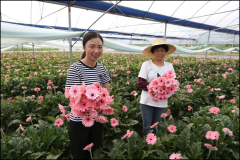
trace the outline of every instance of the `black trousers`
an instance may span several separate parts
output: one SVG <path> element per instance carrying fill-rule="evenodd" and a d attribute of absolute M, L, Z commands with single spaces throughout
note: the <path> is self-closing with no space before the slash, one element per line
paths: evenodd
<path fill-rule="evenodd" d="M 68 133 L 70 142 L 70 147 L 73 158 L 74 159 L 91 159 L 90 153 L 91 152 L 87 150 L 83 150 L 88 144 L 92 143 L 94 144 L 92 148 L 92 154 L 101 144 L 102 138 L 103 124 L 95 121 L 93 126 L 89 127 L 85 127 L 81 122 L 70 121 L 69 129 Z"/>

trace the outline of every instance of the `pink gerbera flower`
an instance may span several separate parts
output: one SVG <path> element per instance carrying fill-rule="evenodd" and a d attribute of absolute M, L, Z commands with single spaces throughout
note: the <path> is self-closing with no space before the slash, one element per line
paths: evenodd
<path fill-rule="evenodd" d="M 227 128 L 224 128 L 222 129 L 224 133 L 230 135 L 228 136 L 233 136 L 233 134 L 231 130 Z"/>
<path fill-rule="evenodd" d="M 65 97 L 68 98 L 69 98 L 70 94 L 69 90 L 70 92 L 70 89 L 68 88 L 66 89 L 65 90 Z"/>
<path fill-rule="evenodd" d="M 87 150 L 93 146 L 93 143 L 92 143 L 88 145 L 84 148 L 83 149 L 83 150 Z"/>
<path fill-rule="evenodd" d="M 205 143 L 204 146 L 208 148 L 212 148 L 212 145 L 207 143 Z"/>
<path fill-rule="evenodd" d="M 191 85 L 186 85 L 186 88 L 189 88 L 187 89 L 191 88 Z"/>
<path fill-rule="evenodd" d="M 88 99 L 95 100 L 99 95 L 99 91 L 97 89 L 93 88 L 88 88 L 90 89 L 86 90 L 85 96 L 86 95 Z"/>
<path fill-rule="evenodd" d="M 59 103 L 59 108 L 63 115 L 64 114 L 65 116 L 65 111 L 64 107 L 60 104 Z"/>
<path fill-rule="evenodd" d="M 218 140 L 220 135 L 219 132 L 215 131 L 211 133 L 210 139 L 214 140 Z"/>
<path fill-rule="evenodd" d="M 63 125 L 63 120 L 59 118 L 59 119 L 56 120 L 54 124 L 55 126 L 59 126 L 58 127 Z"/>
<path fill-rule="evenodd" d="M 76 98 L 81 94 L 79 90 L 79 86 L 75 85 L 71 86 L 71 89 L 69 91 L 69 93 L 71 97 Z"/>
<path fill-rule="evenodd" d="M 165 85 L 166 87 L 170 87 L 172 85 L 172 81 L 169 79 L 165 79 Z"/>
<path fill-rule="evenodd" d="M 176 126 L 172 125 L 171 124 L 168 128 L 169 132 L 173 133 L 177 131 Z"/>
<path fill-rule="evenodd" d="M 213 150 L 217 151 L 218 149 L 216 146 L 211 148 L 213 149 L 211 150 Z"/>
<path fill-rule="evenodd" d="M 108 121 L 106 117 L 100 115 L 98 116 L 97 116 L 95 120 L 97 121 L 95 122 L 103 123 L 107 123 Z"/>
<path fill-rule="evenodd" d="M 193 89 L 188 89 L 188 92 L 191 93 L 193 92 Z"/>
<path fill-rule="evenodd" d="M 167 71 L 168 75 L 168 78 L 174 78 L 175 74 L 173 70 L 169 70 Z"/>
<path fill-rule="evenodd" d="M 164 86 L 165 82 L 165 78 L 163 77 L 159 77 L 158 80 L 158 85 L 160 86 Z"/>
<path fill-rule="evenodd" d="M 30 119 L 31 121 L 31 116 L 27 118 L 26 121 L 27 123 Z"/>
<path fill-rule="evenodd" d="M 114 111 L 114 109 L 110 107 L 107 107 L 103 110 L 103 114 L 108 115 L 112 115 Z"/>
<path fill-rule="evenodd" d="M 101 88 L 100 91 L 101 98 L 102 97 L 106 98 L 108 95 L 108 90 L 106 88 Z"/>
<path fill-rule="evenodd" d="M 106 100 L 106 99 L 102 97 L 102 98 L 99 99 L 98 104 L 100 107 L 100 109 L 104 110 L 107 105 Z"/>
<path fill-rule="evenodd" d="M 118 125 L 119 124 L 118 120 L 117 120 L 114 118 L 112 118 L 111 121 L 111 126 L 114 127 Z"/>
<path fill-rule="evenodd" d="M 102 86 L 98 83 L 93 83 L 92 85 L 100 91 L 101 87 Z"/>
<path fill-rule="evenodd" d="M 221 99 L 225 98 L 225 95 L 221 95 L 220 97 L 219 95 L 219 99 Z"/>
<path fill-rule="evenodd" d="M 219 114 L 217 113 L 221 110 L 217 107 L 212 107 L 209 111 L 214 114 Z"/>
<path fill-rule="evenodd" d="M 163 118 L 167 117 L 169 115 L 166 113 L 162 113 L 160 117 Z"/>
<path fill-rule="evenodd" d="M 211 137 L 211 135 L 213 131 L 208 131 L 205 136 L 207 138 L 205 139 L 210 139 Z"/>
<path fill-rule="evenodd" d="M 230 100 L 231 103 L 235 103 L 236 101 L 233 99 Z"/>
<path fill-rule="evenodd" d="M 151 127 L 150 125 L 150 128 L 153 128 L 158 125 L 159 122 L 154 123 Z"/>
<path fill-rule="evenodd" d="M 127 112 L 128 109 L 126 105 L 125 104 L 122 108 L 124 112 Z"/>
<path fill-rule="evenodd" d="M 85 127 L 91 127 L 94 123 L 94 121 L 92 117 L 90 116 L 85 116 L 82 121 L 82 122 Z"/>
<path fill-rule="evenodd" d="M 89 113 L 91 116 L 91 117 L 95 118 L 97 116 L 98 112 L 94 109 L 89 109 Z"/>
<path fill-rule="evenodd" d="M 87 101 L 85 100 L 83 100 L 78 103 L 76 105 L 79 111 L 83 112 L 88 108 L 87 103 Z"/>
<path fill-rule="evenodd" d="M 153 133 L 149 133 L 146 138 L 146 142 L 149 144 L 154 145 L 156 143 L 157 139 L 157 138 Z"/>
<path fill-rule="evenodd" d="M 171 113 L 171 110 L 169 108 L 166 113 L 168 115 L 172 114 Z"/>
<path fill-rule="evenodd" d="M 182 158 L 181 155 L 182 154 L 175 153 L 171 154 L 172 155 L 168 158 L 173 159 L 181 159 Z"/>
<path fill-rule="evenodd" d="M 170 89 L 167 89 L 165 93 L 165 95 L 168 99 L 172 94 L 172 93 Z M 169 86 L 169 88 L 170 88 L 170 87 Z"/>
<path fill-rule="evenodd" d="M 24 129 L 20 123 L 20 128 L 23 132 L 24 130 Z"/>
<path fill-rule="evenodd" d="M 191 106 L 188 106 L 188 111 L 189 111 L 193 108 Z"/>

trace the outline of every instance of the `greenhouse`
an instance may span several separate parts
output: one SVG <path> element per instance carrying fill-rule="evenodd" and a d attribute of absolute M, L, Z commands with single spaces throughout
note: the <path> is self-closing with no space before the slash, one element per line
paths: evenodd
<path fill-rule="evenodd" d="M 239 159 L 239 1 L 83 1 L 46 1 L 37 0 L 33 1 L 1 1 L 1 155 L 1 159 Z"/>

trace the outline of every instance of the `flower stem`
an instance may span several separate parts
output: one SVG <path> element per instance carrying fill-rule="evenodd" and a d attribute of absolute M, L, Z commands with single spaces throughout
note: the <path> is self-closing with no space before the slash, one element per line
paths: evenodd
<path fill-rule="evenodd" d="M 209 153 L 206 159 L 208 159 L 209 156 L 211 152 L 211 149 L 209 149 Z"/>
<path fill-rule="evenodd" d="M 128 144 L 128 159 L 132 159 L 130 157 L 130 149 L 129 142 L 129 138 L 127 138 Z"/>
<path fill-rule="evenodd" d="M 92 156 L 91 147 L 89 151 L 90 151 L 90 154 L 92 160 Z"/>

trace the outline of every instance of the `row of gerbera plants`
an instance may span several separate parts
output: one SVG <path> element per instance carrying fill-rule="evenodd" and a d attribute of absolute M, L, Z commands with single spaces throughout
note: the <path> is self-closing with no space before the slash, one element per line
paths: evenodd
<path fill-rule="evenodd" d="M 138 148 L 133 146 L 133 150 L 130 144 L 128 151 L 121 152 L 124 154 L 114 154 L 116 153 L 112 148 L 107 146 L 114 146 L 119 147 L 119 145 L 117 141 L 118 139 L 115 137 L 119 137 L 119 139 L 125 134 L 126 134 L 128 129 L 135 132 L 131 132 L 129 133 L 133 133 L 131 137 L 127 134 L 129 138 L 129 142 L 130 141 L 132 140 L 130 138 L 137 134 L 138 136 L 136 137 L 141 137 L 138 133 L 140 133 L 141 127 L 141 115 L 139 107 L 139 98 L 140 92 L 136 87 L 135 83 L 133 83 L 137 80 L 131 77 L 133 74 L 137 75 L 139 70 L 130 64 L 129 67 L 123 68 L 120 66 L 118 70 L 115 68 L 117 73 L 122 70 L 125 69 L 129 69 L 131 73 L 129 75 L 128 73 L 124 74 L 123 75 L 119 74 L 115 77 L 112 77 L 113 81 L 111 85 L 112 89 L 116 92 L 112 92 L 115 97 L 115 109 L 120 111 L 120 115 L 121 121 L 119 126 L 118 127 L 114 127 L 108 126 L 109 127 L 104 129 L 107 131 L 103 133 L 107 134 L 104 137 L 105 140 L 103 145 L 101 154 L 96 154 L 94 155 L 99 155 L 101 157 L 114 157 L 114 155 L 116 155 L 121 158 L 125 157 L 125 158 L 130 156 L 135 155 L 130 153 L 131 151 L 134 153 L 134 148 Z M 236 102 L 240 101 L 233 95 L 237 96 L 238 91 L 237 86 L 238 81 L 236 75 L 237 71 L 233 71 L 236 73 L 233 73 L 227 74 L 227 78 L 223 78 L 225 77 L 221 75 L 210 75 L 213 77 L 217 78 L 220 83 L 224 80 L 231 80 L 232 84 L 225 88 L 217 92 L 215 92 L 215 87 L 218 87 L 219 83 L 214 83 L 214 81 L 211 82 L 211 78 L 209 84 L 211 84 L 211 88 L 209 88 L 205 85 L 203 85 L 204 81 L 206 84 L 207 80 L 208 79 L 202 77 L 201 81 L 200 78 L 193 74 L 193 76 L 197 77 L 196 81 L 191 81 L 191 80 L 183 82 L 181 87 L 180 85 L 180 89 L 170 101 L 170 109 L 172 110 L 172 114 L 170 115 L 174 115 L 172 119 L 177 122 L 180 120 L 181 122 L 181 117 L 175 112 L 180 111 L 184 112 L 180 115 L 182 116 L 186 115 L 188 116 L 192 116 L 191 112 L 187 112 L 187 111 L 190 107 L 185 105 L 189 105 L 193 106 L 191 111 L 198 111 L 200 106 L 206 106 L 202 104 L 204 100 L 202 97 L 197 97 L 198 93 L 202 90 L 213 96 L 217 101 L 216 96 L 220 96 L 220 95 L 225 93 L 226 91 L 228 94 L 228 90 L 233 91 L 235 91 L 235 93 L 229 94 L 224 98 L 223 103 L 218 106 L 219 107 L 226 105 L 235 105 L 229 101 L 233 99 L 234 97 Z M 48 91 L 50 92 L 48 95 L 42 95 L 42 98 L 36 94 L 36 100 L 32 99 L 32 97 L 27 97 L 27 101 L 31 102 L 31 100 L 35 102 L 35 104 L 32 104 L 25 108 L 29 108 L 35 105 L 36 104 L 38 105 L 37 109 L 37 113 L 41 113 L 40 110 L 44 110 L 47 108 L 51 110 L 55 110 L 56 111 L 45 112 L 36 116 L 32 116 L 37 119 L 34 121 L 34 125 L 38 126 L 40 124 L 40 120 L 44 119 L 44 116 L 49 114 L 48 118 L 48 122 L 50 120 L 54 121 L 53 117 L 56 117 L 59 111 L 58 107 L 52 107 L 59 105 L 57 104 L 62 102 L 62 100 L 60 100 L 59 96 L 63 98 L 61 92 L 58 92 L 52 95 L 49 89 Z M 141 153 L 146 153 L 141 157 L 144 158 L 148 158 L 152 156 L 163 157 L 157 154 L 164 150 L 162 149 L 158 149 L 161 151 L 154 151 L 146 152 L 145 150 L 147 145 L 145 141 L 143 140 L 143 146 L 146 146 L 145 147 L 142 152 L 138 154 L 142 155 Z M 54 149 L 51 148 L 51 154 L 50 154 L 50 150 L 48 153 L 41 154 L 38 152 L 34 150 L 35 151 L 29 151 L 25 154 L 21 154 L 26 156 L 30 154 L 33 157 L 38 155 L 39 156 L 47 157 L 47 155 L 55 155 L 55 156 L 60 155 L 54 151 L 56 147 L 52 148 Z M 222 65 L 222 61 L 219 66 L 220 66 L 220 74 L 222 69 L 225 73 L 225 71 L 228 70 L 228 67 L 233 64 Z M 61 153 L 59 158 L 64 157 L 69 154 L 69 150 L 64 152 L 65 151 L 61 152 L 59 148 L 59 153 Z M 197 107 L 193 105 L 191 105 L 191 101 L 196 99 L 195 98 L 199 101 L 200 105 Z M 121 107 L 124 104 L 129 107 L 127 112 L 121 111 L 121 108 Z M 133 89 L 136 89 L 137 92 L 133 95 L 130 98 L 126 99 L 130 94 Z M 184 70 L 189 70 L 190 67 L 186 67 L 182 65 L 181 64 L 180 69 Z M 18 108 L 18 115 L 21 114 L 22 105 L 20 105 L 16 108 Z M 197 93 L 194 97 L 190 98 L 186 96 L 192 96 L 190 95 L 195 93 L 196 91 Z M 175 126 L 177 128 L 177 132 L 181 132 L 181 131 L 176 123 Z M 122 83 L 118 83 L 116 82 L 117 78 L 120 78 Z M 179 97 L 186 97 L 180 100 L 182 101 L 179 103 Z M 22 102 L 20 99 L 19 102 L 14 103 L 18 106 L 18 103 Z M 181 76 L 186 76 L 186 73 L 182 73 Z M 236 90 L 230 90 L 232 86 Z M 117 95 L 117 91 L 121 92 L 120 93 L 119 96 Z M 190 89 L 189 86 L 185 86 L 186 83 L 190 85 Z M 179 68 L 178 64 L 176 64 L 176 68 Z M 200 75 L 204 73 L 203 71 L 198 73 L 200 73 Z M 127 88 L 129 93 L 125 93 Z M 24 101 L 24 105 L 29 103 Z M 206 104 L 210 104 L 214 105 L 216 104 L 208 103 L 204 103 Z M 158 139 L 160 132 L 160 130 L 157 136 L 157 137 Z M 170 157 L 170 152 L 166 152 L 167 154 L 168 156 L 168 153 Z M 186 156 L 183 151 L 182 156 Z M 46 88 L 50 85 L 45 84 Z M 25 119 L 27 116 L 31 116 L 32 115 L 25 115 Z M 237 137 L 236 142 L 240 141 Z M 68 148 L 68 145 L 66 144 L 65 148 Z M 11 143 L 15 140 L 11 139 Z M 178 58 L 173 61 L 178 61 Z M 35 109 L 33 109 L 32 112 L 35 112 Z M 234 130 L 235 129 L 232 129 L 234 134 L 235 136 Z M 47 137 L 51 140 L 53 138 Z M 123 143 L 126 145 L 129 143 Z M 188 158 L 189 156 L 190 155 L 186 155 Z M 140 60 L 138 59 L 138 57 L 136 61 Z M 233 65 L 237 66 L 238 65 L 234 64 Z M 39 99 L 40 101 L 42 103 L 39 103 Z M 191 93 L 191 89 L 193 90 Z M 211 103 L 212 99 L 210 99 Z M 24 153 L 22 152 L 18 151 L 21 153 Z M 178 153 L 176 154 L 180 154 L 182 153 Z M 211 152 L 209 155 L 211 156 Z M 199 63 L 201 66 L 202 64 Z M 37 91 L 34 92 L 38 93 Z M 48 105 L 49 107 L 45 106 Z M 40 141 L 37 142 L 41 142 L 41 139 Z M 133 143 L 128 142 L 131 144 Z M 119 57 L 122 58 L 122 56 Z M 135 94 L 138 93 L 138 95 Z M 67 125 L 67 123 L 64 124 Z M 170 146 L 170 144 L 167 145 Z M 43 108 L 45 109 L 40 109 Z"/>
<path fill-rule="evenodd" d="M 159 127 L 156 135 L 150 132 L 143 136 L 136 131 L 134 126 L 141 122 L 133 123 L 127 123 L 125 118 L 130 112 L 134 112 L 135 106 L 131 105 L 127 100 L 126 105 L 119 107 L 117 103 L 111 106 L 118 117 L 119 121 L 115 119 L 115 122 L 111 121 L 111 124 L 105 124 L 104 131 L 103 144 L 94 154 L 93 158 L 130 159 L 142 159 L 146 158 L 163 159 L 216 159 L 220 158 L 229 159 L 238 159 L 239 141 L 238 135 L 239 133 L 239 111 L 237 107 L 232 105 L 233 101 L 224 105 L 220 107 L 208 106 L 200 107 L 200 110 L 193 112 L 191 106 L 188 106 L 188 113 L 192 112 L 191 116 L 185 116 L 178 118 L 172 116 L 170 107 L 167 112 L 160 115 L 163 119 Z M 2 147 L 1 155 L 3 159 L 18 159 L 31 158 L 35 159 L 40 158 L 52 158 L 54 159 L 71 158 L 67 133 L 68 125 L 69 106 L 64 106 L 58 104 L 60 113 L 55 116 L 40 117 L 36 114 L 32 113 L 28 114 L 25 125 L 21 123 L 13 136 L 6 136 L 3 131 L 1 143 Z M 150 127 L 156 127 L 157 123 Z M 28 101 L 32 97 L 27 97 Z M 38 108 L 44 108 L 40 106 Z"/>

